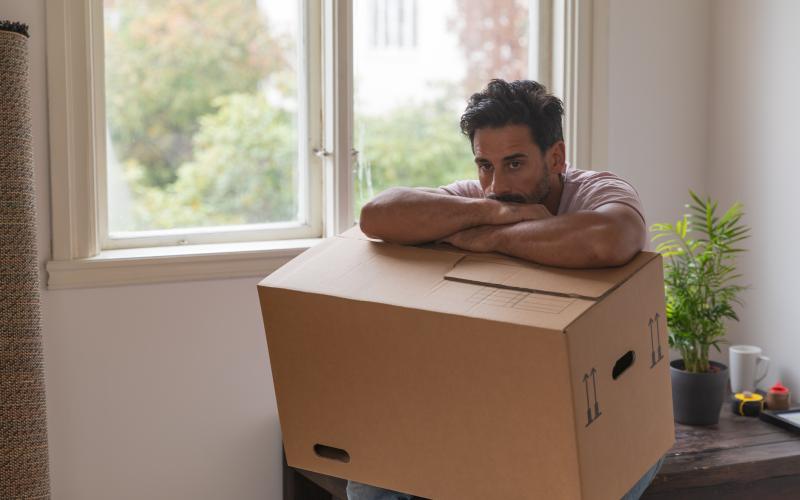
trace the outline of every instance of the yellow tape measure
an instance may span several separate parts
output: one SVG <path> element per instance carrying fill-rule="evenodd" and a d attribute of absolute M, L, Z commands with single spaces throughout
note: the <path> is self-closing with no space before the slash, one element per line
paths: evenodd
<path fill-rule="evenodd" d="M 763 410 L 764 398 L 760 394 L 748 392 L 735 393 L 732 407 L 734 414 L 754 417 L 759 415 Z"/>

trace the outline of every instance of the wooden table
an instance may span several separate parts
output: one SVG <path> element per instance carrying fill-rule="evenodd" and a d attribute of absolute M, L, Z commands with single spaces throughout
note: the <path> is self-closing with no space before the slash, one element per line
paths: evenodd
<path fill-rule="evenodd" d="M 783 500 L 800 499 L 800 436 L 754 418 L 734 416 L 725 404 L 718 426 L 694 427 L 676 424 L 676 444 L 668 453 L 664 465 L 642 498 L 648 500 L 678 499 L 682 500 L 705 499 L 756 499 L 760 500 L 777 499 Z M 346 480 L 289 467 L 284 460 L 284 500 L 346 500 Z"/>
<path fill-rule="evenodd" d="M 676 424 L 676 443 L 670 451 L 660 472 L 642 497 L 647 500 L 674 499 L 779 499 L 783 500 L 800 499 L 800 436 L 754 418 L 735 416 L 725 403 L 718 426 L 695 427 Z"/>

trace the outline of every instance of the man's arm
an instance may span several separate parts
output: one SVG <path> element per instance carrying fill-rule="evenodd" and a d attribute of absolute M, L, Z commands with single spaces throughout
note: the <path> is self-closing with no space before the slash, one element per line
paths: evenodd
<path fill-rule="evenodd" d="M 629 206 L 618 203 L 610 203 L 591 211 L 581 211 L 564 215 L 500 226 L 482 226 L 460 231 L 442 240 L 464 250 L 480 252 L 498 252 L 546 265 L 571 268 L 584 268 L 618 266 L 626 263 L 644 248 L 646 233 L 645 225 L 640 215 Z"/>
<path fill-rule="evenodd" d="M 468 228 L 484 225 L 511 224 L 536 217 L 537 206 L 501 202 L 493 200 L 454 196 L 441 189 L 427 188 L 391 188 L 381 193 L 361 208 L 360 227 L 365 234 L 389 242 L 404 244 L 416 244 L 434 241 Z"/>

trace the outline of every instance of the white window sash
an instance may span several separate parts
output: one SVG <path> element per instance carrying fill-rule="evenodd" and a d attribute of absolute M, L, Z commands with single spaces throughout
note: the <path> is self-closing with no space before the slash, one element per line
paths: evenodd
<path fill-rule="evenodd" d="M 90 30 L 90 0 L 56 0 L 46 3 L 49 127 L 50 149 L 52 252 L 53 260 L 63 261 L 91 257 L 99 253 L 99 242 L 97 234 L 97 209 L 94 131 L 92 120 L 92 106 L 95 101 L 92 91 L 92 34 Z"/>
<path fill-rule="evenodd" d="M 354 225 L 354 206 L 353 167 L 357 153 L 353 148 L 353 0 L 325 0 L 324 7 L 322 44 L 323 48 L 323 94 L 324 146 L 320 154 L 324 158 L 325 186 L 325 235 L 329 237 L 348 229 Z"/>
<path fill-rule="evenodd" d="M 91 0 L 89 4 L 91 33 L 93 108 L 96 188 L 97 198 L 97 232 L 100 250 L 162 246 L 297 239 L 318 237 L 322 236 L 322 213 L 321 209 L 322 181 L 320 159 L 310 152 L 320 144 L 320 124 L 311 121 L 320 117 L 321 88 L 313 83 L 312 74 L 318 73 L 321 63 L 319 45 L 307 35 L 318 32 L 320 10 L 317 2 L 300 1 L 298 14 L 300 22 L 298 46 L 298 156 L 299 174 L 298 191 L 299 221 L 272 223 L 141 231 L 110 234 L 108 224 L 107 174 L 105 92 L 105 60 L 103 38 L 103 0 Z"/>
<path fill-rule="evenodd" d="M 537 26 L 538 52 L 531 52 L 530 67 L 534 77 L 565 102 L 564 137 L 567 148 L 567 160 L 580 168 L 586 169 L 607 168 L 606 152 L 607 131 L 605 126 L 607 114 L 607 72 L 608 0 L 531 0 L 530 8 L 531 26 Z M 551 20 L 542 24 L 539 19 Z"/>

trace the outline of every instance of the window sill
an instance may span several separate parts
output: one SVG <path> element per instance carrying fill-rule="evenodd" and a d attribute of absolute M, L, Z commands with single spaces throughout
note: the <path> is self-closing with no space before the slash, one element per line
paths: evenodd
<path fill-rule="evenodd" d="M 304 251 L 322 240 L 321 238 L 295 240 L 195 245 L 113 250 L 103 251 L 98 255 L 90 258 L 70 260 L 51 260 L 46 263 L 48 278 L 48 289 L 84 288 L 210 279 L 218 279 L 257 276 L 264 277 Z"/>

